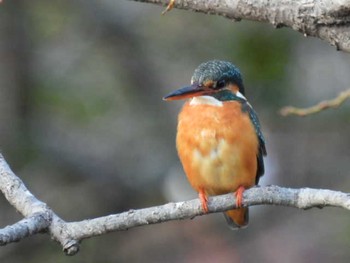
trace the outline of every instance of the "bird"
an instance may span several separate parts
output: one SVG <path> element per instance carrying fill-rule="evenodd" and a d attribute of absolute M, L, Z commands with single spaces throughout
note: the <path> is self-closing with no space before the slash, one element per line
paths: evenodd
<path fill-rule="evenodd" d="M 263 157 L 267 155 L 265 141 L 257 115 L 250 103 L 246 100 L 242 76 L 239 69 L 231 62 L 219 60 L 210 60 L 199 65 L 194 71 L 190 85 L 171 92 L 162 99 L 166 101 L 187 99 L 178 117 L 176 144 L 178 155 L 188 180 L 193 189 L 198 192 L 202 209 L 208 214 L 208 196 L 212 196 L 230 193 L 234 193 L 236 200 L 236 209 L 225 211 L 224 215 L 230 228 L 235 229 L 247 227 L 249 219 L 249 212 L 248 207 L 243 207 L 243 192 L 247 189 L 257 185 L 265 170 Z"/>

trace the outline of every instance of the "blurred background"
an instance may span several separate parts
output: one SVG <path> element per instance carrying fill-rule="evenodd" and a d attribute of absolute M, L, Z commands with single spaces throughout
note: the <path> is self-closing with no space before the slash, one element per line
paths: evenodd
<path fill-rule="evenodd" d="M 0 6 L 0 150 L 16 174 L 21 177 L 30 190 L 67 221 L 81 220 L 134 209 L 194 198 L 196 194 L 189 186 L 178 159 L 175 147 L 176 121 L 182 102 L 165 102 L 160 98 L 169 92 L 189 83 L 194 69 L 202 62 L 213 59 L 230 60 L 243 72 L 247 96 L 259 115 L 267 143 L 266 173 L 261 181 L 261 185 L 274 184 L 295 188 L 304 187 L 325 188 L 350 192 L 350 108 L 348 102 L 338 109 L 303 118 L 279 116 L 278 109 L 287 105 L 306 107 L 325 99 L 334 98 L 340 91 L 350 88 L 350 55 L 342 52 L 317 39 L 307 38 L 289 29 L 274 29 L 269 25 L 252 22 L 235 23 L 221 17 L 175 10 L 161 17 L 162 7 L 127 1 L 104 0 L 96 1 L 81 1 L 5 0 Z M 117 232 L 83 241 L 80 253 L 73 257 L 66 257 L 59 246 L 46 235 L 37 235 L 17 243 L 0 248 L 0 262 L 266 262 L 346 262 L 350 257 L 350 212 L 334 208 L 315 209 L 304 211 L 283 207 L 261 206 L 252 208 L 249 228 L 239 231 L 230 231 L 222 215 L 218 214 L 131 229 L 125 232 Z M 4 227 L 22 218 L 0 195 L 0 226 Z"/>

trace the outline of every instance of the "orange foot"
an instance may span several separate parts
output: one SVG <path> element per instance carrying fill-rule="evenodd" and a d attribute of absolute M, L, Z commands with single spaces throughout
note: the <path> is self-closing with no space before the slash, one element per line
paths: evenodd
<path fill-rule="evenodd" d="M 243 193 L 245 190 L 246 189 L 242 186 L 240 186 L 236 191 L 234 194 L 236 198 L 236 206 L 237 208 L 241 208 L 242 206 L 243 197 Z"/>
<path fill-rule="evenodd" d="M 202 188 L 199 192 L 199 197 L 201 202 L 202 208 L 206 214 L 207 213 L 209 212 L 208 205 L 207 206 L 208 199 L 203 189 Z"/>
<path fill-rule="evenodd" d="M 163 15 L 169 11 L 173 9 L 175 2 L 175 0 L 170 0 L 169 3 L 166 8 L 162 13 L 162 15 Z"/>

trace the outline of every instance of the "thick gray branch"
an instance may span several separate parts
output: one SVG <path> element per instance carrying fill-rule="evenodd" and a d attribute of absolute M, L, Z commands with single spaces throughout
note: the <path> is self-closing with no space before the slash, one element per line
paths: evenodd
<path fill-rule="evenodd" d="M 350 52 L 350 1 L 346 0 L 337 0 L 339 1 L 325 0 L 321 1 L 317 0 L 175 0 L 175 8 L 190 10 L 210 14 L 214 14 L 223 16 L 238 21 L 243 19 L 270 23 L 277 28 L 286 26 L 302 33 L 306 36 L 312 36 L 320 38 L 337 47 L 337 49 Z M 152 3 L 160 5 L 167 5 L 170 0 L 131 0 L 134 1 Z"/>
<path fill-rule="evenodd" d="M 9 243 L 18 241 L 28 236 L 41 232 L 47 232 L 57 241 L 61 244 L 66 254 L 73 255 L 79 251 L 79 242 L 84 239 L 104 234 L 113 231 L 118 231 L 144 225 L 160 223 L 172 220 L 192 218 L 204 214 L 201 207 L 199 199 L 175 203 L 171 203 L 159 206 L 136 210 L 132 210 L 118 214 L 111 215 L 77 222 L 66 222 L 61 219 L 44 203 L 40 201 L 30 193 L 21 180 L 12 172 L 1 154 L 0 155 L 0 189 L 4 194 L 7 199 L 25 218 L 11 226 L 0 229 L 0 244 L 4 245 Z M 350 210 L 350 195 L 345 193 L 330 190 L 312 189 L 307 188 L 299 189 L 284 188 L 276 186 L 270 186 L 266 187 L 256 187 L 245 191 L 243 197 L 243 206 L 249 206 L 266 204 L 273 205 L 277 205 L 294 207 L 304 209 L 315 207 L 321 207 L 330 206 L 339 207 Z M 235 204 L 236 200 L 234 194 L 228 194 L 220 196 L 210 197 L 208 203 L 209 212 L 212 213 L 225 211 L 236 207 Z"/>

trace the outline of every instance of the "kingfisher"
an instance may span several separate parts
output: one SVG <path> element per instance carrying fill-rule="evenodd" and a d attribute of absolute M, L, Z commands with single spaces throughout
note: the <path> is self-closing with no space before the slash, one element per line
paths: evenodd
<path fill-rule="evenodd" d="M 249 219 L 249 212 L 248 207 L 242 207 L 243 191 L 258 184 L 260 178 L 264 173 L 264 163 L 263 156 L 267 155 L 265 141 L 257 115 L 246 98 L 242 77 L 238 68 L 230 62 L 218 60 L 212 60 L 201 64 L 196 68 L 192 77 L 190 86 L 183 87 L 162 98 L 167 101 L 187 99 L 178 117 L 176 144 L 179 157 L 188 180 L 191 185 L 199 194 L 202 209 L 208 213 L 208 196 L 225 194 L 233 192 L 236 197 L 236 209 L 229 210 L 224 213 L 227 222 L 233 230 L 247 226 Z"/>

